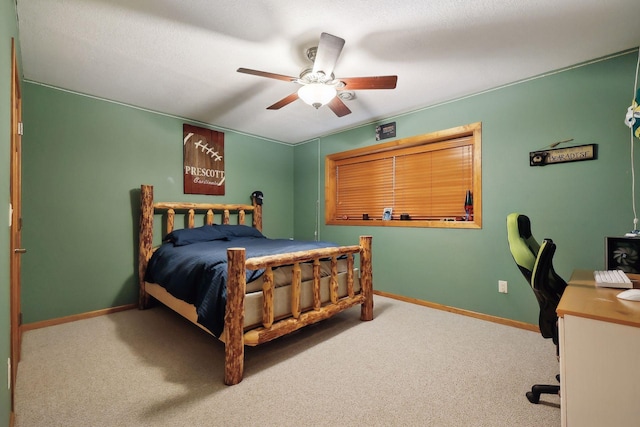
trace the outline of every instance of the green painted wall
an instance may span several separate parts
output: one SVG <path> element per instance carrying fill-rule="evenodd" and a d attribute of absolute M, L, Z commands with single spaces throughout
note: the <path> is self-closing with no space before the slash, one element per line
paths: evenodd
<path fill-rule="evenodd" d="M 225 130 L 226 196 L 196 196 L 183 194 L 182 162 L 182 120 L 31 83 L 24 83 L 23 189 L 24 245 L 29 251 L 23 258 L 22 307 L 25 323 L 51 319 L 135 302 L 137 298 L 137 238 L 140 184 L 154 184 L 156 201 L 250 202 L 250 193 L 259 189 L 265 193 L 264 232 L 273 237 L 293 237 L 293 147 L 286 145 Z"/>
<path fill-rule="evenodd" d="M 398 139 L 482 121 L 483 229 L 472 230 L 331 226 L 324 225 L 324 157 L 329 154 L 375 144 L 373 124 L 326 137 L 295 147 L 295 235 L 307 237 L 313 236 L 315 228 L 315 203 L 320 193 L 320 239 L 345 243 L 354 242 L 360 234 L 373 234 L 374 286 L 379 290 L 493 315 L 537 324 L 538 307 L 533 294 L 515 266 L 507 247 L 505 220 L 508 213 L 516 211 L 530 215 L 534 234 L 539 239 L 552 237 L 558 246 L 555 258 L 556 269 L 567 281 L 574 267 L 604 269 L 604 236 L 621 236 L 633 228 L 629 130 L 622 122 L 632 98 L 637 51 L 402 116 L 387 119 L 379 122 L 396 121 Z M 598 160 L 534 167 L 529 166 L 528 153 L 568 138 L 574 138 L 573 145 L 598 144 Z M 508 280 L 509 294 L 498 294 L 498 280 Z M 314 180 L 308 172 L 318 170 L 319 157 L 321 166 Z"/>
<path fill-rule="evenodd" d="M 11 105 L 11 39 L 15 38 L 19 53 L 19 47 L 15 4 L 13 0 L 0 0 L 0 166 L 0 224 L 4 224 L 0 229 L 0 390 L 0 426 L 8 426 L 11 407 L 11 400 L 9 391 L 7 387 L 8 375 L 5 362 L 10 356 L 10 278 L 9 250 L 10 242 L 9 213 L 10 189 L 10 169 Z"/>

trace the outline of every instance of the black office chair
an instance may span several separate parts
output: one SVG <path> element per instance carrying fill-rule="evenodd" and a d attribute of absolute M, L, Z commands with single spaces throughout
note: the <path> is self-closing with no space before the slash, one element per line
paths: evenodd
<path fill-rule="evenodd" d="M 539 325 L 541 333 L 544 338 L 551 338 L 556 346 L 556 354 L 559 354 L 559 346 L 556 308 L 567 284 L 554 270 L 552 261 L 556 250 L 556 246 L 551 239 L 545 239 L 540 246 L 531 233 L 531 225 L 528 217 L 517 213 L 512 213 L 507 216 L 507 228 L 509 247 L 512 255 L 518 267 L 533 289 L 540 308 L 539 317 Z M 538 403 L 541 394 L 559 394 L 560 385 L 545 385 L 537 384 L 525 395 L 531 403 Z M 555 377 L 559 380 L 559 376 Z"/>

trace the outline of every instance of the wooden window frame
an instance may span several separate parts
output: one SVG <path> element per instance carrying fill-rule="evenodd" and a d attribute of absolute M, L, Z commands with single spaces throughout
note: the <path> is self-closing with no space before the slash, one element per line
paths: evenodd
<path fill-rule="evenodd" d="M 482 228 L 482 196 L 481 145 L 481 122 L 478 122 L 449 129 L 375 145 L 327 155 L 325 160 L 325 224 L 331 225 L 410 227 L 478 229 Z M 425 220 L 417 219 L 403 220 L 399 219 L 401 212 L 394 211 L 392 220 L 383 221 L 378 218 L 366 220 L 360 217 L 354 218 L 337 218 L 337 164 L 366 158 L 373 159 L 392 156 L 399 153 L 425 146 L 430 145 L 430 148 L 449 143 L 459 138 L 470 138 L 472 147 L 472 169 L 473 219 L 464 221 L 458 220 Z M 376 218 L 381 216 L 381 212 L 376 214 Z M 465 200 L 460 200 L 461 206 Z"/>

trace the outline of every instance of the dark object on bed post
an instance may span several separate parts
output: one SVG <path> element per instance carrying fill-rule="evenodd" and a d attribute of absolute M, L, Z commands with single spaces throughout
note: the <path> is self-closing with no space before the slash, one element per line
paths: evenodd
<path fill-rule="evenodd" d="M 252 217 L 252 221 L 253 227 L 257 229 L 258 231 L 262 232 L 262 214 L 263 194 L 259 191 L 254 191 L 251 196 L 252 202 L 254 209 Z"/>

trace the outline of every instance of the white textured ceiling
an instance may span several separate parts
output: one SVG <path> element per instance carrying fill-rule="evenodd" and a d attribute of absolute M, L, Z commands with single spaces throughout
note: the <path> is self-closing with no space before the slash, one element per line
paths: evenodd
<path fill-rule="evenodd" d="M 315 2 L 286 0 L 17 0 L 18 17 L 24 79 L 291 144 L 468 95 L 639 46 L 640 42 L 640 0 L 324 0 Z M 345 102 L 353 113 L 338 119 L 326 106 L 316 110 L 299 100 L 274 112 L 265 108 L 298 89 L 298 84 L 237 73 L 239 66 L 297 77 L 302 69 L 310 65 L 304 54 L 305 48 L 316 45 L 322 31 L 347 40 L 335 70 L 336 77 L 398 75 L 397 89 L 357 91 L 355 100 Z"/>

